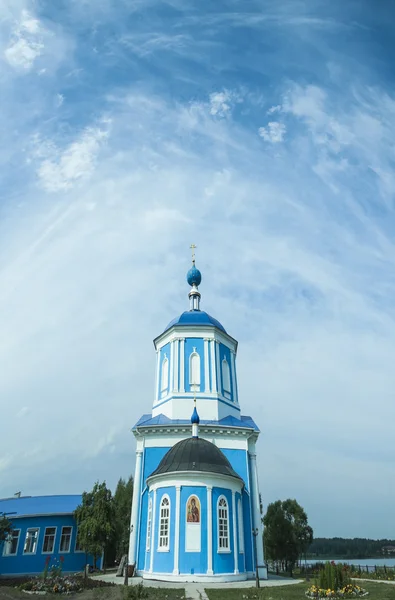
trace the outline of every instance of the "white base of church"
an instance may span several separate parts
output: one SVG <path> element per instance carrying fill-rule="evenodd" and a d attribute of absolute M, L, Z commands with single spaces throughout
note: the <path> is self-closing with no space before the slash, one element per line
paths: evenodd
<path fill-rule="evenodd" d="M 188 582 L 193 583 L 201 582 L 205 583 L 214 582 L 230 582 L 245 581 L 248 577 L 248 573 L 225 573 L 209 575 L 207 574 L 178 574 L 178 575 L 167 573 L 152 573 L 145 571 L 137 571 L 136 574 L 144 579 L 163 581 L 181 582 L 184 583 Z"/>

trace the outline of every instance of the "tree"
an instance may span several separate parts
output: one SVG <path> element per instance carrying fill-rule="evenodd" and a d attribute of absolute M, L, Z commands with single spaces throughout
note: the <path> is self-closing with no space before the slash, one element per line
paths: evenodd
<path fill-rule="evenodd" d="M 0 513 L 0 543 L 1 543 L 8 539 L 9 534 L 12 532 L 12 525 L 5 513 Z"/>
<path fill-rule="evenodd" d="M 133 491 L 133 478 L 131 475 L 127 481 L 122 478 L 119 479 L 113 499 L 114 507 L 114 528 L 113 535 L 106 548 L 105 552 L 107 565 L 112 565 L 116 559 L 120 560 L 122 556 L 128 553 L 130 530 L 130 524 L 131 510 Z"/>
<path fill-rule="evenodd" d="M 102 555 L 108 542 L 113 534 L 114 528 L 114 506 L 111 492 L 106 486 L 105 482 L 102 483 L 96 482 L 91 492 L 84 492 L 82 495 L 82 504 L 78 506 L 74 513 L 77 522 L 79 543 L 86 554 L 92 554 L 94 558 L 94 566 L 96 569 L 97 558 Z"/>
<path fill-rule="evenodd" d="M 277 570 L 280 565 L 287 570 L 292 570 L 297 561 L 306 551 L 312 540 L 313 534 L 312 528 L 308 525 L 307 516 L 303 508 L 294 500 L 289 499 L 285 501 L 279 500 L 269 505 L 263 521 L 265 527 L 264 536 L 265 550 L 267 558 L 271 560 L 277 564 Z"/>

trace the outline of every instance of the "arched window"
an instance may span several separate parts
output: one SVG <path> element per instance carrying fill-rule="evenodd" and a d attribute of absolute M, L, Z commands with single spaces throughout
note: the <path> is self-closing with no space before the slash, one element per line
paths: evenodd
<path fill-rule="evenodd" d="M 239 551 L 240 553 L 244 553 L 244 536 L 243 519 L 242 502 L 240 498 L 238 501 L 238 517 L 239 547 Z"/>
<path fill-rule="evenodd" d="M 169 374 L 169 361 L 166 355 L 167 354 L 164 354 L 164 358 L 162 363 L 161 378 L 161 389 L 162 395 L 166 392 L 168 388 Z"/>
<path fill-rule="evenodd" d="M 228 504 L 226 498 L 223 496 L 221 496 L 218 501 L 218 552 L 225 552 L 230 551 L 229 534 L 229 519 Z"/>
<path fill-rule="evenodd" d="M 226 356 L 222 361 L 222 375 L 223 387 L 224 391 L 228 392 L 229 393 L 231 392 L 230 375 L 230 369 L 229 364 L 226 359 Z"/>
<path fill-rule="evenodd" d="M 151 539 L 152 519 L 152 498 L 149 499 L 148 508 L 147 528 L 146 539 L 146 550 L 149 551 L 150 549 L 151 543 Z"/>
<path fill-rule="evenodd" d="M 196 348 L 193 348 L 193 351 L 190 356 L 190 383 L 192 391 L 200 391 L 200 355 L 196 352 Z"/>
<path fill-rule="evenodd" d="M 158 550 L 163 551 L 169 550 L 169 543 L 170 521 L 170 498 L 165 494 L 162 498 L 160 505 L 160 518 L 159 539 L 159 543 Z"/>

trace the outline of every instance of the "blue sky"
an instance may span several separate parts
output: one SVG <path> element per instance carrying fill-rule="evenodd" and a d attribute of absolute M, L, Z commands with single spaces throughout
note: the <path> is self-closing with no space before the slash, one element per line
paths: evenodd
<path fill-rule="evenodd" d="M 152 340 L 187 304 L 185 273 L 190 263 L 189 243 L 197 243 L 197 264 L 203 272 L 202 307 L 214 315 L 239 342 L 238 371 L 242 411 L 254 417 L 261 428 L 259 472 L 264 503 L 293 496 L 305 507 L 317 535 L 394 537 L 395 451 L 392 441 L 394 428 L 395 280 L 394 208 L 395 174 L 394 10 L 390 2 L 297 0 L 208 2 L 140 0 L 0 0 L 0 332 L 0 389 L 3 429 L 0 457 L 0 497 L 14 494 L 74 493 L 90 488 L 97 478 L 114 486 L 119 476 L 128 476 L 134 469 L 134 440 L 128 429 L 152 406 L 155 359 Z"/>

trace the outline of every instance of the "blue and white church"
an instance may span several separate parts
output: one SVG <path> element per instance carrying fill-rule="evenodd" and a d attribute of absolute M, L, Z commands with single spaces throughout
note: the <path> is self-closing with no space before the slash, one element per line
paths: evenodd
<path fill-rule="evenodd" d="M 134 565 L 136 574 L 148 579 L 188 582 L 238 581 L 255 577 L 257 567 L 261 579 L 267 579 L 267 570 L 264 562 L 256 451 L 259 430 L 251 417 L 241 415 L 238 394 L 236 367 L 237 341 L 229 335 L 221 323 L 200 308 L 201 295 L 199 291 L 201 276 L 193 258 L 192 268 L 188 271 L 187 280 L 190 286 L 188 310 L 172 321 L 154 341 L 156 353 L 155 395 L 151 413 L 143 415 L 132 430 L 137 443 L 128 564 Z"/>

